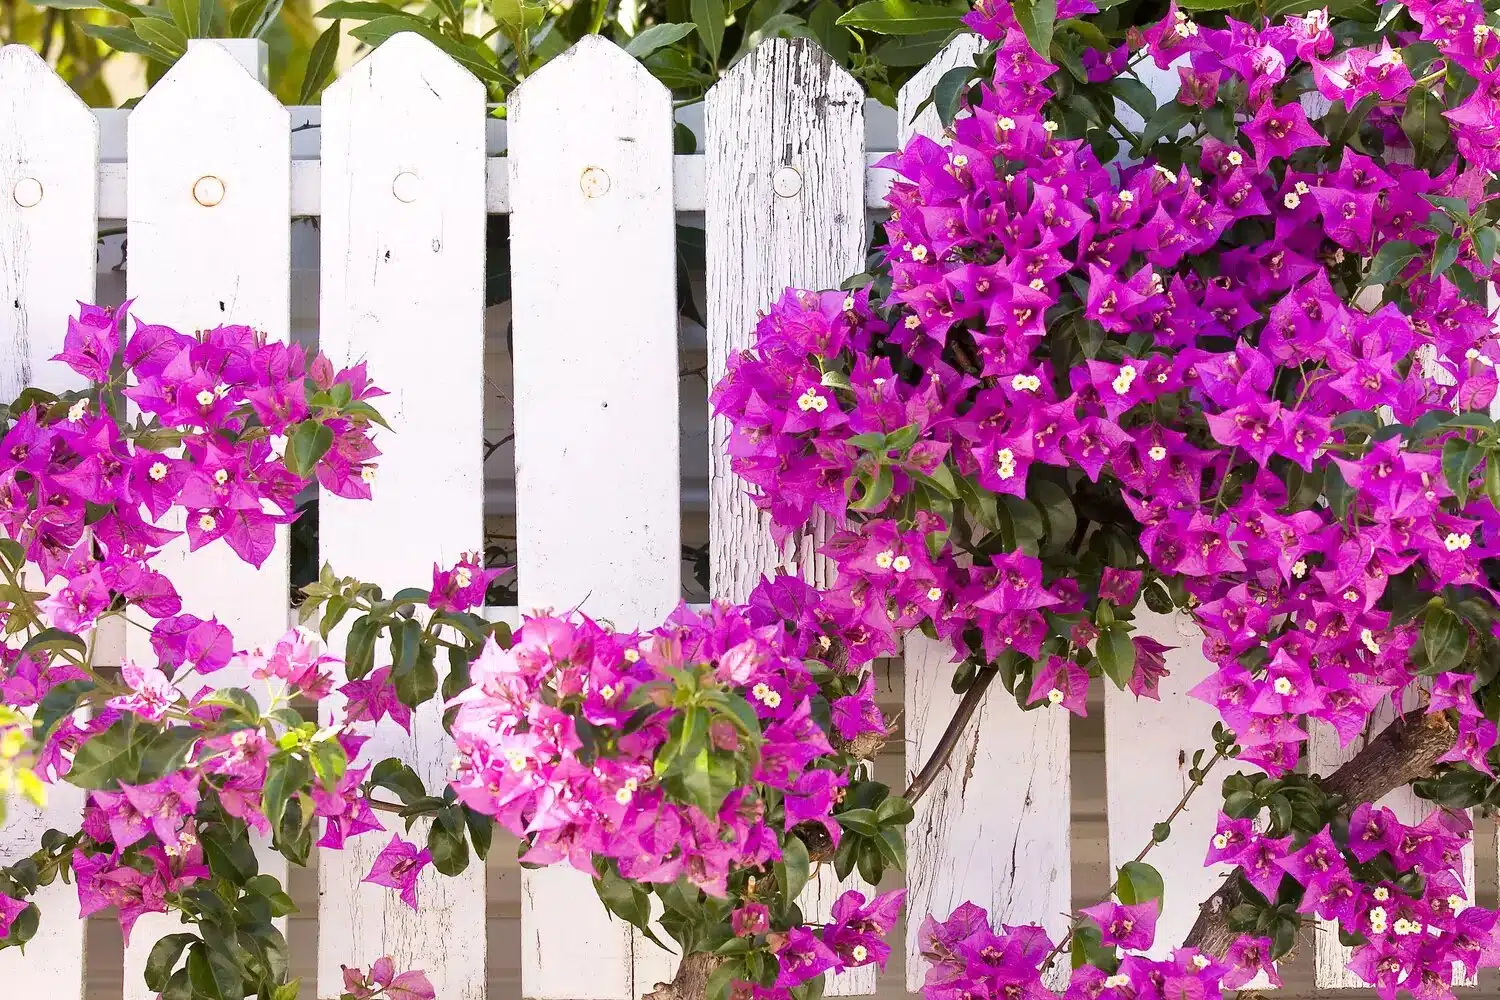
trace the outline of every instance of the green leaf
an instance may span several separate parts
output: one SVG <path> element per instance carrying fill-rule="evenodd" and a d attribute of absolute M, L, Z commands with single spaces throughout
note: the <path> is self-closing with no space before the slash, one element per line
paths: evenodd
<path fill-rule="evenodd" d="M 1451 670 L 1462 663 L 1467 653 L 1470 639 L 1468 628 L 1454 612 L 1444 606 L 1430 607 L 1424 618 L 1421 633 L 1421 642 L 1412 646 L 1412 657 L 1418 664 L 1420 674 L 1429 676 Z"/>
<path fill-rule="evenodd" d="M 262 809 L 273 830 L 279 830 L 289 802 L 298 790 L 307 784 L 312 776 L 310 764 L 302 757 L 283 751 L 274 755 L 268 765 L 262 796 Z"/>
<path fill-rule="evenodd" d="M 1371 262 L 1369 271 L 1360 286 L 1383 285 L 1396 278 L 1411 261 L 1421 255 L 1422 251 L 1417 245 L 1409 241 L 1399 240 L 1389 242 L 1383 245 Z"/>
<path fill-rule="evenodd" d="M 810 871 L 809 855 L 805 843 L 796 834 L 787 834 L 782 847 L 783 858 L 778 870 L 784 895 L 788 899 L 796 899 L 809 879 Z"/>
<path fill-rule="evenodd" d="M 717 67 L 722 47 L 726 17 L 723 0 L 691 0 L 691 14 L 710 64 Z"/>
<path fill-rule="evenodd" d="M 1046 59 L 1051 49 L 1057 11 L 1057 0 L 1012 0 L 1012 7 L 1016 20 L 1036 53 Z"/>
<path fill-rule="evenodd" d="M 1443 101 L 1424 88 L 1413 88 L 1408 94 L 1406 108 L 1401 119 L 1401 128 L 1416 149 L 1432 153 L 1440 151 L 1447 145 L 1449 137 L 1449 125 L 1443 114 L 1445 110 Z"/>
<path fill-rule="evenodd" d="M 26 642 L 22 648 L 23 654 L 38 651 L 53 653 L 66 649 L 79 654 L 87 654 L 87 646 L 83 639 L 74 633 L 50 626 L 38 633 Z"/>
<path fill-rule="evenodd" d="M 269 5 L 270 0 L 245 0 L 233 8 L 229 17 L 229 36 L 235 38 L 248 38 Z"/>
<path fill-rule="evenodd" d="M 635 35 L 625 47 L 625 51 L 638 59 L 642 59 L 662 48 L 675 44 L 696 30 L 696 25 L 691 23 L 664 23 L 649 26 Z"/>
<path fill-rule="evenodd" d="M 139 18 L 131 21 L 131 27 L 142 40 L 166 52 L 174 58 L 179 58 L 186 53 L 187 36 L 176 24 L 145 18 Z"/>
<path fill-rule="evenodd" d="M 369 778 L 369 783 L 372 788 L 382 788 L 393 792 L 404 805 L 408 805 L 417 800 L 426 796 L 426 790 L 420 778 L 410 766 L 396 758 L 385 758 L 374 767 Z"/>
<path fill-rule="evenodd" d="M 299 423 L 288 437 L 285 454 L 285 463 L 288 471 L 303 479 L 313 478 L 318 461 L 331 449 L 334 438 L 333 431 L 324 424 L 309 419 Z"/>
<path fill-rule="evenodd" d="M 469 861 L 468 845 L 461 825 L 458 832 L 454 832 L 441 823 L 435 821 L 429 830 L 428 849 L 432 856 L 434 866 L 441 874 L 452 877 L 461 873 L 467 868 Z"/>
<path fill-rule="evenodd" d="M 342 30 L 342 20 L 335 19 L 318 37 L 309 54 L 297 103 L 302 105 L 313 104 L 333 76 Z"/>
<path fill-rule="evenodd" d="M 1150 122 L 1158 110 L 1155 96 L 1151 89 L 1143 83 L 1135 79 L 1121 76 L 1111 81 L 1105 87 L 1106 91 L 1118 98 L 1139 114 L 1143 122 Z"/>
<path fill-rule="evenodd" d="M 149 989 L 159 992 L 164 989 L 184 950 L 201 939 L 195 934 L 191 933 L 174 933 L 161 938 L 152 946 L 145 966 L 144 979 L 146 985 Z"/>
<path fill-rule="evenodd" d="M 1120 689 L 1124 689 L 1133 673 L 1135 663 L 1136 649 L 1127 632 L 1117 623 L 1102 630 L 1096 644 L 1096 654 L 1105 673 Z"/>
<path fill-rule="evenodd" d="M 375 0 L 338 0 L 321 8 L 315 16 L 322 19 L 347 19 L 367 21 L 383 17 L 403 17 L 420 22 L 420 18 L 393 5 Z"/>
<path fill-rule="evenodd" d="M 346 641 L 344 662 L 349 680 L 359 680 L 367 676 L 373 668 L 375 644 L 380 633 L 379 622 L 374 618 L 367 615 L 356 620 L 351 626 Z"/>
<path fill-rule="evenodd" d="M 856 6 L 839 17 L 836 24 L 887 35 L 913 35 L 960 30 L 964 11 L 950 7 L 910 2 L 906 0 L 871 0 Z"/>
<path fill-rule="evenodd" d="M 125 715 L 104 732 L 87 740 L 80 746 L 67 777 L 68 783 L 80 788 L 95 790 L 109 787 L 118 780 L 133 782 L 139 767 L 139 757 L 149 734 L 134 715 Z"/>
<path fill-rule="evenodd" d="M 915 817 L 914 809 L 904 797 L 897 795 L 891 795 L 881 801 L 875 810 L 875 816 L 878 823 L 883 827 L 903 826 L 909 824 Z"/>
<path fill-rule="evenodd" d="M 1490 225 L 1476 230 L 1474 234 L 1475 249 L 1481 263 L 1487 268 L 1492 266 L 1500 241 L 1500 231 Z"/>
<path fill-rule="evenodd" d="M 1197 109 L 1172 101 L 1158 109 L 1147 122 L 1136 151 L 1138 155 L 1144 154 L 1162 137 L 1174 138 L 1182 128 L 1190 124 L 1197 116 Z"/>
<path fill-rule="evenodd" d="M 973 66 L 959 66 L 945 72 L 933 87 L 930 99 L 944 128 L 952 124 L 961 108 L 966 87 L 976 71 Z"/>
<path fill-rule="evenodd" d="M 852 510 L 867 512 L 879 509 L 890 497 L 894 484 L 894 472 L 890 466 L 881 466 L 875 477 L 859 500 L 849 505 Z"/>
<path fill-rule="evenodd" d="M 1162 898 L 1164 887 L 1162 876 L 1152 865 L 1139 861 L 1130 861 L 1119 869 L 1117 883 L 1117 894 L 1122 902 L 1128 905 Z"/>
<path fill-rule="evenodd" d="M 172 22 L 182 33 L 186 37 L 199 37 L 199 31 L 200 5 L 199 0 L 167 0 L 166 6 L 171 16 Z"/>
<path fill-rule="evenodd" d="M 1460 505 L 1466 504 L 1469 492 L 1469 481 L 1474 470 L 1485 455 L 1484 449 L 1477 444 L 1455 436 L 1445 442 L 1442 452 L 1442 468 L 1445 480 L 1457 498 Z"/>
<path fill-rule="evenodd" d="M 238 969 L 230 956 L 219 949 L 212 949 L 202 944 L 194 944 L 189 951 L 188 970 L 194 993 L 210 1000 L 242 1000 L 245 995 L 242 978 Z"/>

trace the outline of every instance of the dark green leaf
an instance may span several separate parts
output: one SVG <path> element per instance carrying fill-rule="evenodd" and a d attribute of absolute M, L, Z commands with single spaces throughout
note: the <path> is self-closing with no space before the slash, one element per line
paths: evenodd
<path fill-rule="evenodd" d="M 144 982 L 149 989 L 159 992 L 163 990 L 183 952 L 187 947 L 200 940 L 195 933 L 174 933 L 161 938 L 152 947 L 149 953 L 144 972 Z"/>
<path fill-rule="evenodd" d="M 882 34 L 897 35 L 911 35 L 953 31 L 961 28 L 963 11 L 949 7 L 911 2 L 907 0 L 871 0 L 856 6 L 839 17 L 837 24 Z"/>
<path fill-rule="evenodd" d="M 1122 690 L 1126 687 L 1134 671 L 1136 649 L 1129 635 L 1118 623 L 1102 630 L 1096 644 L 1096 654 L 1106 675 Z"/>
<path fill-rule="evenodd" d="M 1410 241 L 1396 240 L 1383 245 L 1371 262 L 1369 270 L 1361 285 L 1384 285 L 1398 276 L 1411 261 L 1421 255 L 1422 250 Z"/>
<path fill-rule="evenodd" d="M 782 890 L 787 899 L 796 899 L 809 879 L 810 865 L 809 855 L 805 844 L 797 835 L 788 833 L 782 847 L 783 858 L 777 874 L 782 877 Z"/>
<path fill-rule="evenodd" d="M 1057 0 L 1012 0 L 1011 6 L 1017 22 L 1036 53 L 1046 59 L 1051 49 L 1057 11 Z"/>
<path fill-rule="evenodd" d="M 1117 893 L 1122 903 L 1131 904 L 1162 898 L 1164 888 L 1162 876 L 1153 866 L 1140 861 L 1131 861 L 1122 866 L 1118 871 Z"/>
<path fill-rule="evenodd" d="M 725 29 L 726 15 L 723 0 L 691 0 L 691 14 L 710 64 L 714 66 L 718 65 Z"/>
<path fill-rule="evenodd" d="M 318 37 L 309 54 L 297 103 L 304 105 L 313 104 L 333 76 L 339 44 L 342 34 L 341 20 L 336 19 Z"/>
<path fill-rule="evenodd" d="M 304 479 L 312 479 L 318 462 L 332 446 L 334 436 L 330 427 L 310 419 L 298 423 L 288 438 L 285 454 L 287 470 Z"/>
<path fill-rule="evenodd" d="M 1407 105 L 1401 119 L 1401 128 L 1416 149 L 1432 153 L 1442 150 L 1449 141 L 1449 125 L 1443 114 L 1445 110 L 1443 101 L 1424 88 L 1414 88 L 1407 93 Z"/>
<path fill-rule="evenodd" d="M 649 26 L 635 35 L 625 47 L 625 52 L 641 60 L 661 48 L 669 46 L 686 37 L 696 29 L 696 25 L 691 23 L 663 23 Z"/>

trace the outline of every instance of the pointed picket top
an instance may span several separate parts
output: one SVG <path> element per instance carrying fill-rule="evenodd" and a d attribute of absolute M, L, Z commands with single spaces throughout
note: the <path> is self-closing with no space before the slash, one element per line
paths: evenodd
<path fill-rule="evenodd" d="M 654 627 L 680 601 L 680 499 L 672 120 L 671 93 L 636 60 L 605 39 L 589 35 L 530 77 L 510 96 L 508 129 L 515 384 L 517 524 L 521 607 L 577 607 L 623 628 Z M 540 1000 L 632 1000 L 675 975 L 676 960 L 604 910 L 587 875 L 567 868 L 522 871 L 522 995 Z"/>
<path fill-rule="evenodd" d="M 216 41 L 197 41 L 132 112 L 127 123 L 127 226 L 129 253 L 126 283 L 136 317 L 189 332 L 226 324 L 244 324 L 284 342 L 290 327 L 290 115 L 231 52 Z M 190 554 L 182 538 L 165 548 L 159 567 L 176 586 L 186 608 L 213 609 L 243 647 L 272 642 L 287 630 L 289 589 L 288 530 L 280 525 L 274 549 L 259 569 L 239 560 L 227 547 L 218 544 Z M 154 940 L 180 926 L 172 916 L 152 914 L 141 919 L 124 956 L 124 1000 L 148 1000 L 156 994 L 144 987 L 143 972 Z M 215 686 L 244 686 L 266 699 L 265 684 L 234 668 L 213 676 Z M 154 662 L 155 654 L 143 633 L 132 629 L 126 639 L 126 654 L 138 662 Z M 261 872 L 285 879 L 286 860 L 260 843 Z M 189 674 L 177 680 L 193 690 L 201 681 Z"/>
<path fill-rule="evenodd" d="M 864 266 L 864 94 L 858 83 L 812 40 L 797 38 L 764 42 L 729 71 L 707 94 L 705 116 L 707 287 L 707 337 L 711 385 L 724 375 L 729 357 L 751 344 L 757 317 L 789 288 L 833 288 Z M 710 428 L 710 527 L 713 550 L 711 591 L 716 598 L 743 600 L 764 574 L 776 571 L 790 560 L 772 541 L 762 516 L 731 471 L 722 447 L 729 431 L 725 419 L 715 417 Z M 827 531 L 821 522 L 797 542 L 793 560 L 811 583 L 831 584 L 832 570 L 815 552 Z"/>
<path fill-rule="evenodd" d="M 864 268 L 864 93 L 856 81 L 810 39 L 765 41 L 735 66 L 708 92 L 705 111 L 707 302 L 707 331 L 710 385 L 724 376 L 729 358 L 752 343 L 758 317 L 789 288 L 830 289 Z M 730 468 L 723 446 L 728 434 L 727 421 L 716 416 L 710 423 L 709 476 L 712 597 L 743 602 L 762 577 L 791 562 L 806 580 L 820 586 L 832 583 L 833 567 L 817 550 L 830 532 L 826 519 L 818 517 L 789 552 L 773 543 L 766 521 Z M 798 899 L 809 920 L 826 920 L 839 893 L 848 888 L 870 889 L 855 877 L 841 884 L 829 866 L 824 866 Z M 829 978 L 826 991 L 829 996 L 865 995 L 876 989 L 873 965 Z"/>
<path fill-rule="evenodd" d="M 289 113 L 229 48 L 218 40 L 195 40 L 188 50 L 147 93 L 130 113 L 129 126 L 133 133 L 140 119 L 201 113 L 205 108 L 223 112 L 225 99 L 244 101 L 251 113 L 278 114 L 290 122 Z"/>
<path fill-rule="evenodd" d="M 65 366 L 47 361 L 61 349 L 67 317 L 77 310 L 77 301 L 94 298 L 96 206 L 97 198 L 98 122 L 92 112 L 33 50 L 23 44 L 0 47 L 0 235 L 0 353 L 0 398 L 10 399 L 27 384 L 55 391 L 75 387 L 79 378 Z"/>
<path fill-rule="evenodd" d="M 377 483 L 369 500 L 352 500 L 321 490 L 319 556 L 338 571 L 392 590 L 429 578 L 434 562 L 451 567 L 463 553 L 483 549 L 483 384 L 485 89 L 476 79 L 424 37 L 405 32 L 392 37 L 323 92 L 319 346 L 337 367 L 364 361 L 387 395 L 377 403 L 393 431 L 378 435 Z M 342 993 L 341 964 L 366 966 L 387 953 L 403 968 L 422 968 L 444 1000 L 482 1000 L 485 989 L 485 908 L 484 864 L 476 859 L 456 878 L 428 871 L 419 879 L 420 912 L 413 912 L 390 890 L 361 882 L 393 833 L 425 845 L 430 825 L 422 820 L 408 832 L 397 817 L 383 816 L 389 830 L 351 839 L 342 851 L 321 851 L 317 997 Z M 416 708 L 406 729 L 385 718 L 376 727 L 356 766 L 396 756 L 411 766 L 431 791 L 444 787 L 454 751 L 437 703 Z M 331 724 L 343 710 L 338 694 L 319 705 L 321 720 Z M 344 650 L 350 618 L 329 637 L 332 650 Z"/>
<path fill-rule="evenodd" d="M 428 95 L 438 100 L 472 101 L 476 92 L 482 105 L 485 91 L 484 84 L 430 40 L 415 32 L 405 31 L 396 34 L 364 56 L 325 89 L 325 94 L 332 93 L 339 99 L 344 99 L 344 92 L 357 88 L 368 87 L 408 104 L 413 96 L 419 98 Z"/>
<path fill-rule="evenodd" d="M 61 350 L 69 316 L 95 296 L 98 126 L 96 117 L 31 48 L 21 45 L 0 47 L 0 398 L 11 399 L 27 384 L 58 392 L 80 387 L 84 380 L 65 365 L 48 360 Z M 74 889 L 59 881 L 39 889 L 35 901 L 52 919 L 43 919 L 37 935 L 25 948 L 0 951 L 0 978 L 17 995 L 77 1000 L 83 992 L 86 923 L 64 917 L 76 903 Z M 0 864 L 34 851 L 39 835 L 50 827 L 75 832 L 81 820 L 82 792 L 64 783 L 49 788 L 49 803 L 41 810 L 13 798 L 8 820 L 0 830 Z"/>
<path fill-rule="evenodd" d="M 548 95 L 578 89 L 576 78 L 598 74 L 592 78 L 617 81 L 633 90 L 653 93 L 660 91 L 667 101 L 671 100 L 670 91 L 648 71 L 643 63 L 619 46 L 599 35 L 590 34 L 583 37 L 560 55 L 550 60 L 511 92 L 508 99 L 508 119 L 513 116 L 516 108 L 549 101 Z M 594 109 L 590 100 L 572 105 L 575 113 L 588 115 Z M 617 96 L 609 93 L 593 94 L 595 101 Z M 569 95 L 576 101 L 579 96 L 575 93 Z"/>
<path fill-rule="evenodd" d="M 936 137 L 944 131 L 936 107 L 929 103 L 914 119 L 913 111 L 931 95 L 935 86 L 948 71 L 957 67 L 974 65 L 974 58 L 984 47 L 985 41 L 977 34 L 965 34 L 956 37 L 902 87 L 898 95 L 898 143 L 903 146 L 913 136 L 919 134 Z"/>

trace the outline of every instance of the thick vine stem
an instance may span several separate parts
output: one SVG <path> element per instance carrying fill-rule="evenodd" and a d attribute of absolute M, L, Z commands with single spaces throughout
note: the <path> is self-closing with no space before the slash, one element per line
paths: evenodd
<path fill-rule="evenodd" d="M 640 1000 L 702 1000 L 706 996 L 708 981 L 714 972 L 726 959 L 722 957 L 700 952 L 685 955 L 671 983 L 657 983 L 651 992 L 644 994 Z"/>
<path fill-rule="evenodd" d="M 904 797 L 909 804 L 915 804 L 930 786 L 946 764 L 953 750 L 983 698 L 989 685 L 998 673 L 998 668 L 984 666 L 978 673 L 965 693 L 942 735 L 935 750 L 904 792 Z"/>
<path fill-rule="evenodd" d="M 1364 747 L 1355 757 L 1321 782 L 1326 793 L 1343 796 L 1349 809 L 1361 802 L 1377 801 L 1395 789 L 1430 775 L 1438 759 L 1454 746 L 1457 733 L 1443 712 L 1429 715 L 1400 717 Z M 1229 929 L 1227 921 L 1231 910 L 1242 901 L 1238 879 L 1231 877 L 1212 895 L 1201 903 L 1199 916 L 1184 942 L 1184 946 L 1197 948 L 1217 956 L 1223 956 L 1238 935 Z"/>

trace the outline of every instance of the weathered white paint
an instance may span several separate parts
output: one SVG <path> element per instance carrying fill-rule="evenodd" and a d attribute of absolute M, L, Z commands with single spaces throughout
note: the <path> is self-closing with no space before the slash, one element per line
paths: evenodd
<path fill-rule="evenodd" d="M 752 344 L 756 316 L 791 286 L 812 289 L 832 287 L 862 268 L 864 242 L 864 97 L 857 83 L 810 40 L 796 39 L 766 42 L 741 61 L 710 91 L 706 103 L 706 175 L 707 315 L 710 385 L 721 377 L 731 354 Z M 712 593 L 717 599 L 744 600 L 762 576 L 790 563 L 816 585 L 831 583 L 833 566 L 815 552 L 828 533 L 820 516 L 792 553 L 778 552 L 757 509 L 745 494 L 745 484 L 731 473 L 723 448 L 728 423 L 717 417 L 710 422 L 709 480 Z M 843 883 L 824 865 L 798 900 L 809 920 L 826 920 L 831 904 L 845 888 L 870 889 L 855 875 Z M 829 978 L 828 996 L 862 995 L 875 992 L 873 965 Z"/>
<path fill-rule="evenodd" d="M 46 362 L 61 349 L 68 316 L 76 313 L 78 300 L 90 301 L 94 293 L 98 126 L 93 114 L 31 49 L 23 44 L 0 47 L 0 351 L 5 359 L 0 367 L 0 397 L 10 399 L 27 384 L 54 390 L 76 388 L 80 378 L 63 364 Z"/>
<path fill-rule="evenodd" d="M 623 628 L 655 625 L 680 600 L 680 543 L 675 266 L 670 95 L 638 62 L 610 43 L 590 35 L 527 80 L 511 97 L 509 115 L 512 261 L 519 575 L 522 607 L 580 611 Z M 562 868 L 522 872 L 523 994 L 543 1000 L 627 1000 L 672 977 L 676 962 L 603 911 L 587 875 Z"/>
<path fill-rule="evenodd" d="M 1195 752 L 1205 747 L 1204 764 L 1213 757 L 1211 730 L 1220 717 L 1212 705 L 1187 696 L 1187 692 L 1214 669 L 1201 652 L 1202 633 L 1186 614 L 1158 615 L 1141 606 L 1137 610 L 1138 635 L 1147 636 L 1175 649 L 1165 654 L 1169 675 L 1160 681 L 1160 702 L 1138 697 L 1105 682 L 1105 740 L 1110 864 L 1116 870 L 1152 842 L 1153 825 L 1165 819 L 1190 788 L 1188 773 Z M 1214 892 L 1227 869 L 1204 867 L 1203 859 L 1215 829 L 1221 779 L 1235 768 L 1231 762 L 1219 765 L 1189 801 L 1187 808 L 1172 821 L 1170 839 L 1154 848 L 1145 860 L 1162 874 L 1166 889 L 1151 956 L 1164 957 L 1180 945 L 1198 915 L 1198 904 Z"/>
<path fill-rule="evenodd" d="M 949 758 L 949 763 L 915 806 L 916 816 L 907 831 L 907 989 L 918 992 L 927 972 L 917 939 L 922 914 L 945 918 L 963 901 L 972 901 L 986 908 L 994 925 L 1039 922 L 1056 941 L 1067 928 L 1071 888 L 1069 834 L 1070 789 L 1069 714 L 1058 706 L 1022 712 L 1001 686 L 994 683 Z M 907 780 L 930 758 L 961 697 L 951 691 L 953 649 L 914 632 L 905 638 Z M 1056 985 L 1067 980 L 1065 961 L 1047 979 Z"/>
<path fill-rule="evenodd" d="M 138 105 L 128 122 L 129 254 L 127 288 L 140 318 L 190 331 L 225 324 L 247 324 L 277 340 L 288 337 L 290 272 L 289 129 L 287 112 L 226 48 L 210 40 L 197 42 Z M 160 565 L 183 597 L 184 610 L 205 617 L 215 615 L 230 628 L 241 648 L 272 641 L 285 630 L 289 592 L 286 533 L 282 527 L 274 550 L 260 569 L 245 564 L 223 543 L 189 554 L 184 540 L 171 544 L 163 554 Z M 147 1000 L 141 972 L 153 941 L 178 925 L 171 917 L 156 917 L 139 922 L 125 956 L 125 1000 Z M 145 633 L 133 629 L 127 637 L 127 655 L 144 660 L 152 657 Z M 285 861 L 262 849 L 261 870 L 285 880 Z M 244 684 L 249 679 L 219 672 L 211 680 L 215 685 Z M 222 189 L 222 197 L 209 208 L 194 195 Z M 185 679 L 187 688 L 200 687 L 197 679 Z"/>
<path fill-rule="evenodd" d="M 862 199 L 863 97 L 856 82 L 815 45 L 804 39 L 780 39 L 761 45 L 725 76 L 708 94 L 706 160 L 707 323 L 711 385 L 724 373 L 728 356 L 752 344 L 757 316 L 790 287 L 813 289 L 833 287 L 863 267 L 865 232 Z M 830 569 L 812 555 L 820 530 L 803 539 L 792 556 L 778 552 L 742 481 L 733 475 L 721 447 L 727 435 L 727 421 L 716 417 L 710 428 L 710 490 L 713 592 L 718 598 L 743 599 L 763 575 L 794 561 L 812 582 L 826 583 Z M 789 197 L 775 192 L 774 175 L 789 167 L 801 182 Z"/>
<path fill-rule="evenodd" d="M 1010 695 L 997 685 L 986 696 L 949 759 L 950 764 L 915 805 L 917 816 L 908 828 L 908 913 L 945 916 L 966 899 L 987 907 L 993 923 L 1021 923 L 1039 920 L 1055 938 L 1066 928 L 1071 889 L 1069 841 L 1069 720 L 1060 708 L 1021 713 Z M 951 691 L 953 649 L 914 632 L 905 641 L 906 775 L 912 778 L 932 754 L 960 699 Z M 934 108 L 928 107 L 913 121 L 913 112 L 949 68 L 970 63 L 981 43 L 973 36 L 960 36 L 909 82 L 900 95 L 897 113 L 903 140 L 919 132 L 938 137 L 943 128 Z M 920 918 L 907 920 L 907 989 L 920 990 L 927 964 L 919 955 Z"/>
<path fill-rule="evenodd" d="M 47 360 L 61 350 L 69 316 L 76 312 L 78 301 L 91 301 L 94 295 L 95 194 L 99 138 L 95 116 L 30 48 L 20 44 L 0 48 L 0 399 L 10 400 L 28 384 L 58 391 L 78 387 L 82 380 L 65 365 Z M 0 951 L 0 977 L 21 995 L 78 998 L 83 986 L 85 926 L 73 916 L 77 906 L 75 888 L 58 882 L 40 889 L 34 898 L 44 917 L 24 956 L 17 950 Z M 38 810 L 11 796 L 8 820 L 0 830 L 0 865 L 10 864 L 36 849 L 41 834 L 49 828 L 76 831 L 83 802 L 82 792 L 66 784 L 51 785 L 47 807 Z"/>
<path fill-rule="evenodd" d="M 321 557 L 339 573 L 378 583 L 388 592 L 429 581 L 433 562 L 450 565 L 482 544 L 483 215 L 475 209 L 483 197 L 484 89 L 428 40 L 402 33 L 383 45 L 323 94 L 324 159 L 321 347 L 337 366 L 367 360 L 372 374 L 391 395 L 374 400 L 393 430 L 376 436 L 382 452 L 371 501 L 346 500 L 323 490 L 320 509 Z M 360 883 L 389 837 L 375 832 L 352 840 L 344 852 L 322 851 L 317 996 L 336 996 L 341 990 L 340 964 L 365 965 L 388 953 L 402 966 L 426 970 L 440 998 L 482 1000 L 485 986 L 484 888 L 481 862 L 452 879 L 429 870 L 419 882 L 420 913 L 414 913 L 389 889 Z M 411 734 L 385 719 L 361 754 L 362 764 L 397 755 L 412 765 L 431 791 L 445 785 L 453 751 L 435 704 L 414 712 Z M 403 836 L 425 845 L 426 822 Z M 389 663 L 383 643 L 377 653 L 377 666 Z M 404 822 L 387 816 L 391 831 L 402 831 Z"/>

